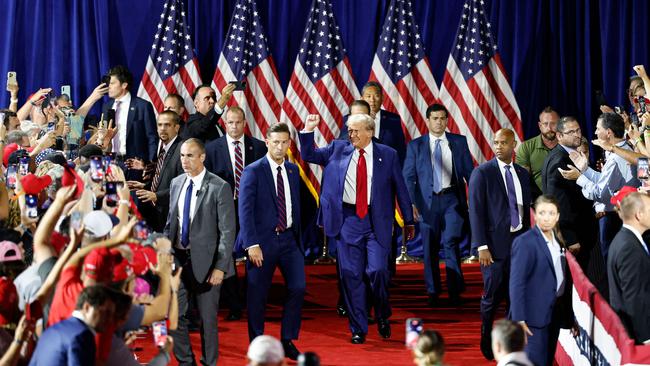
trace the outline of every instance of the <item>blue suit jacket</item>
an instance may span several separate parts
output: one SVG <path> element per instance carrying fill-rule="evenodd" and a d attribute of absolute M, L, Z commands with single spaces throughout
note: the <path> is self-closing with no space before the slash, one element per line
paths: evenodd
<path fill-rule="evenodd" d="M 235 179 L 229 152 L 226 135 L 221 137 L 205 145 L 206 153 L 205 167 L 210 171 L 229 183 L 234 193 L 235 183 Z M 264 142 L 255 138 L 248 136 L 244 136 L 244 146 L 242 147 L 245 151 L 244 156 L 244 167 L 261 158 L 267 153 L 267 148 Z"/>
<path fill-rule="evenodd" d="M 235 246 L 236 251 L 241 251 L 258 243 L 264 253 L 265 246 L 277 236 L 276 231 L 278 216 L 276 203 L 277 195 L 273 175 L 278 173 L 271 171 L 271 166 L 265 156 L 245 168 L 240 181 L 239 201 L 238 206 L 240 229 Z M 299 170 L 297 166 L 285 160 L 284 164 L 287 174 L 291 191 L 292 217 L 292 226 L 297 242 L 300 248 L 300 185 Z"/>
<path fill-rule="evenodd" d="M 127 119 L 126 158 L 138 157 L 146 161 L 152 161 L 157 157 L 158 139 L 156 120 L 152 105 L 147 101 L 132 94 Z M 103 105 L 102 113 L 106 113 L 109 108 L 112 108 L 115 99 L 109 99 L 109 101 Z"/>
<path fill-rule="evenodd" d="M 39 341 L 29 364 L 31 366 L 52 365 L 63 366 L 61 365 L 78 366 L 94 365 L 96 351 L 95 338 L 89 327 L 82 321 L 74 317 L 70 317 L 46 329 Z"/>
<path fill-rule="evenodd" d="M 550 252 L 540 229 L 536 226 L 514 239 L 512 247 L 511 268 L 509 285 L 510 303 L 510 319 L 517 321 L 525 321 L 529 326 L 542 327 L 550 324 L 554 306 L 556 302 L 556 292 L 557 280 Z M 565 281 L 565 291 L 569 289 Z M 567 268 L 563 269 L 566 278 Z"/>
<path fill-rule="evenodd" d="M 404 162 L 406 151 L 406 142 L 399 115 L 382 109 L 380 115 L 380 127 L 379 136 L 376 142 L 389 146 L 396 150 L 399 160 L 401 166 Z M 345 116 L 339 139 L 342 140 L 349 140 L 346 123 L 348 116 Z"/>
<path fill-rule="evenodd" d="M 391 245 L 392 229 L 396 196 L 405 222 L 411 224 L 413 220 L 411 201 L 402 175 L 396 151 L 390 147 L 373 142 L 373 177 L 371 191 L 370 216 L 377 241 L 388 249 Z M 299 133 L 301 145 L 301 157 L 306 161 L 324 166 L 323 176 L 321 182 L 319 223 L 323 226 L 327 236 L 335 237 L 339 234 L 343 221 L 343 197 L 345 176 L 354 151 L 353 145 L 347 141 L 335 140 L 326 147 L 316 149 L 314 143 L 314 133 Z"/>
<path fill-rule="evenodd" d="M 496 158 L 476 167 L 470 176 L 469 191 L 469 213 L 472 236 L 472 250 L 475 251 L 480 245 L 487 245 L 494 259 L 505 259 L 509 257 L 511 252 L 510 215 L 508 198 L 506 188 Z M 530 207 L 531 199 L 529 174 L 521 165 L 513 164 L 522 189 L 523 216 L 522 221 L 523 229 L 530 228 Z"/>
<path fill-rule="evenodd" d="M 433 182 L 433 169 L 431 157 L 432 153 L 430 147 L 430 137 L 428 133 L 411 141 L 407 147 L 407 153 L 403 169 L 403 174 L 410 197 L 424 217 L 431 217 L 431 209 Z M 451 181 L 463 211 L 467 209 L 466 201 L 467 201 L 465 188 L 474 168 L 466 137 L 449 132 L 445 133 L 451 151 L 453 168 Z"/>

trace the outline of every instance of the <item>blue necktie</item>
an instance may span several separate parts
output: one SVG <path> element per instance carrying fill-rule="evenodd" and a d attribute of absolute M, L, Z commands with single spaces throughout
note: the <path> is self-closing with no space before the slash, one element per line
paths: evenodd
<path fill-rule="evenodd" d="M 518 211 L 516 193 L 515 186 L 512 174 L 510 171 L 511 166 L 506 165 L 505 177 L 508 196 L 510 215 L 511 223 L 511 227 L 514 228 L 518 227 L 520 223 L 519 213 Z"/>
<path fill-rule="evenodd" d="M 442 158 L 441 143 L 440 145 L 441 140 L 437 139 L 435 143 L 434 151 L 433 168 L 434 172 L 433 181 L 433 191 L 438 194 L 442 189 Z"/>
<path fill-rule="evenodd" d="M 183 248 L 187 248 L 189 244 L 189 240 L 190 216 L 190 211 L 191 201 L 193 190 L 193 182 L 191 179 L 186 190 L 183 209 L 183 218 L 181 232 L 181 244 Z"/>

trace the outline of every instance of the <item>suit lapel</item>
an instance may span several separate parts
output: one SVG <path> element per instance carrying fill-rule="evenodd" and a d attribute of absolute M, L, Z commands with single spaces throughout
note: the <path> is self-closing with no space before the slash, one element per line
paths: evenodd
<path fill-rule="evenodd" d="M 377 144 L 373 144 L 373 166 L 372 170 L 371 191 L 371 206 L 374 199 L 379 193 L 376 192 L 377 189 L 381 189 L 383 187 L 376 187 L 379 185 L 374 182 L 383 182 L 383 179 L 378 179 L 378 174 L 385 171 L 382 166 L 383 164 L 383 156 L 380 149 L 378 149 Z"/>
<path fill-rule="evenodd" d="M 218 147 L 217 152 L 218 155 L 223 156 L 227 164 L 226 166 L 226 170 L 231 178 L 232 176 L 232 181 L 234 184 L 234 178 L 233 163 L 230 157 L 228 142 L 227 138 L 221 138 L 222 143 L 220 143 L 216 146 Z M 215 156 L 213 160 L 218 162 L 219 156 Z"/>
<path fill-rule="evenodd" d="M 244 166 L 246 166 L 254 162 L 254 157 L 255 155 L 254 148 L 252 140 L 248 135 L 244 136 L 244 150 L 245 148 Z"/>
<path fill-rule="evenodd" d="M 548 264 L 550 267 L 554 277 L 557 281 L 554 264 L 553 263 L 552 256 L 549 249 L 545 238 L 541 232 L 540 228 L 535 225 L 535 231 L 537 238 L 537 244 L 542 252 L 543 252 Z"/>
<path fill-rule="evenodd" d="M 492 163 L 492 167 L 494 171 L 495 176 L 499 186 L 500 186 L 502 194 L 507 198 L 508 197 L 507 192 L 503 178 L 500 169 L 498 161 L 497 163 L 497 158 L 493 158 L 491 161 Z"/>
<path fill-rule="evenodd" d="M 206 194 L 207 189 L 208 191 L 208 186 L 210 179 L 211 181 L 210 173 L 206 171 L 206 173 L 203 180 L 199 191 L 198 192 L 196 203 L 194 210 L 194 216 L 191 216 L 195 218 L 198 210 L 201 205 L 202 200 Z M 197 194 L 195 193 L 193 192 L 193 194 Z"/>
<path fill-rule="evenodd" d="M 188 175 L 184 174 L 183 173 L 184 179 L 175 182 L 181 182 L 176 185 L 176 187 L 172 186 L 172 190 L 176 190 L 175 194 L 170 194 L 171 200 L 169 208 L 170 212 L 177 212 L 176 217 L 178 214 L 178 201 L 181 193 L 180 193 L 182 188 L 185 183 L 187 176 Z M 171 236 L 174 233 L 170 233 Z"/>
<path fill-rule="evenodd" d="M 420 164 L 422 164 L 424 173 L 424 177 L 422 177 L 424 182 L 433 182 L 432 152 L 430 146 L 430 137 L 428 133 L 424 135 L 422 140 L 420 140 Z"/>
<path fill-rule="evenodd" d="M 350 162 L 355 149 L 353 145 L 350 142 L 343 150 L 341 159 L 339 163 L 340 165 L 338 170 L 340 174 L 339 179 L 339 187 L 343 193 L 344 189 L 344 185 L 345 179 Z"/>
<path fill-rule="evenodd" d="M 128 134 L 133 126 L 133 122 L 135 110 L 135 98 L 132 94 L 131 97 L 130 103 L 128 108 L 127 119 L 127 134 Z"/>
<path fill-rule="evenodd" d="M 455 144 L 454 139 L 449 133 L 445 132 L 445 136 L 446 136 L 451 154 L 452 172 L 453 178 L 455 178 L 457 183 L 455 184 L 457 184 L 462 181 L 462 178 L 457 174 L 456 170 L 455 157 L 456 157 L 455 152 Z M 452 184 L 454 184 L 454 180 L 452 178 Z"/>
<path fill-rule="evenodd" d="M 170 162 L 171 156 L 174 154 L 175 150 L 179 144 L 179 137 L 177 136 L 172 145 L 169 147 L 164 156 L 163 165 L 161 166 L 160 175 L 161 176 L 169 164 Z"/>
<path fill-rule="evenodd" d="M 262 171 L 263 173 L 263 178 L 266 182 L 265 186 L 269 187 L 272 194 L 274 204 L 276 201 L 277 203 L 277 198 L 276 185 L 274 179 L 272 175 L 273 173 L 270 165 L 265 156 L 261 163 L 263 167 Z M 278 210 L 275 204 L 272 206 L 273 210 Z"/>
<path fill-rule="evenodd" d="M 289 182 L 291 198 L 292 210 L 292 214 L 295 223 L 295 215 L 297 211 L 295 208 L 297 207 L 298 203 L 297 201 L 299 193 L 299 181 L 296 176 L 297 173 L 293 167 L 290 167 L 286 162 L 284 164 Z"/>

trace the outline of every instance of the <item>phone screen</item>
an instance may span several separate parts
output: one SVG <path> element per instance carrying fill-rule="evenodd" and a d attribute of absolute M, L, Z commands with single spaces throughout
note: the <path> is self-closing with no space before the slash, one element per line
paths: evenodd
<path fill-rule="evenodd" d="M 418 341 L 419 337 L 423 330 L 423 323 L 421 318 L 408 318 L 406 321 L 405 344 L 407 348 L 412 349 L 415 347 Z"/>
<path fill-rule="evenodd" d="M 56 123 L 54 122 L 48 122 L 47 127 L 47 132 L 52 132 L 56 130 Z"/>
<path fill-rule="evenodd" d="M 38 216 L 37 201 L 37 196 L 35 195 L 31 195 L 27 194 L 29 195 L 25 195 L 25 202 L 27 214 L 27 217 L 32 218 L 37 218 Z"/>
<path fill-rule="evenodd" d="M 154 337 L 154 341 L 155 345 L 162 348 L 165 345 L 167 336 L 167 326 L 166 321 L 162 321 L 152 322 L 152 332 Z"/>
<path fill-rule="evenodd" d="M 108 171 L 110 165 L 112 164 L 113 160 L 113 153 L 107 153 L 103 156 L 102 160 L 103 166 L 105 171 Z"/>
<path fill-rule="evenodd" d="M 134 228 L 134 235 L 137 239 L 141 240 L 145 240 L 148 238 L 149 234 L 149 230 L 145 222 L 144 221 L 141 221 L 137 222 Z"/>
<path fill-rule="evenodd" d="M 648 158 L 639 158 L 637 162 L 637 178 L 640 180 L 647 180 L 650 178 L 649 173 L 649 163 Z"/>
<path fill-rule="evenodd" d="M 75 211 L 71 213 L 70 222 L 70 226 L 75 230 L 79 230 L 82 224 L 82 219 L 83 217 L 80 211 Z"/>
<path fill-rule="evenodd" d="M 103 180 L 104 178 L 104 170 L 102 160 L 102 156 L 91 156 L 90 161 L 90 165 L 91 179 L 95 182 L 99 182 Z"/>
<path fill-rule="evenodd" d="M 6 181 L 7 187 L 11 189 L 15 189 L 16 188 L 17 176 L 17 168 L 15 164 L 11 164 L 7 169 L 6 174 Z"/>
<path fill-rule="evenodd" d="M 106 205 L 109 207 L 115 207 L 117 204 L 118 200 L 116 182 L 106 182 L 105 184 L 106 198 Z"/>
<path fill-rule="evenodd" d="M 19 160 L 19 164 L 18 171 L 21 176 L 24 176 L 28 174 L 29 172 L 29 157 L 21 157 Z"/>

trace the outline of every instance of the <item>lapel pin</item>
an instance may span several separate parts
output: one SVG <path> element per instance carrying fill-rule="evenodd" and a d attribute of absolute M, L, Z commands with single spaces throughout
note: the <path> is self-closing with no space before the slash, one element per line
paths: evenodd
<path fill-rule="evenodd" d="M 382 158 L 377 159 L 381 162 L 382 160 Z"/>
<path fill-rule="evenodd" d="M 130 110 L 132 110 L 132 111 L 136 109 L 133 107 L 131 107 Z"/>
<path fill-rule="evenodd" d="M 289 174 L 292 174 L 293 173 L 291 169 L 289 169 L 287 170 Z"/>
<path fill-rule="evenodd" d="M 252 150 L 254 148 L 251 146 L 249 146 L 249 150 Z"/>

